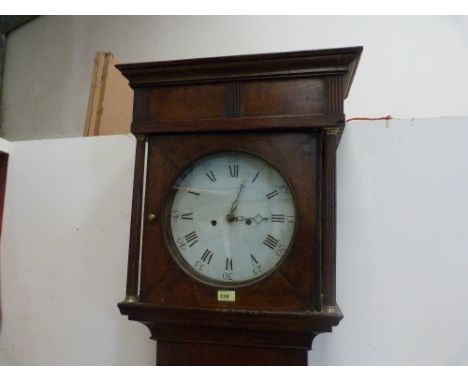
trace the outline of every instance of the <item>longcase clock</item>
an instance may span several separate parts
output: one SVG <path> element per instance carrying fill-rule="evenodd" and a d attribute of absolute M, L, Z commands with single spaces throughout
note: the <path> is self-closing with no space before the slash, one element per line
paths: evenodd
<path fill-rule="evenodd" d="M 137 137 L 126 299 L 118 305 L 121 313 L 146 325 L 157 342 L 157 365 L 306 365 L 313 338 L 319 333 L 330 331 L 343 318 L 335 297 L 335 213 L 336 203 L 335 164 L 336 150 L 345 124 L 343 101 L 349 91 L 362 49 L 353 47 L 340 49 L 295 52 L 118 65 L 118 69 L 127 77 L 134 92 L 132 132 Z"/>

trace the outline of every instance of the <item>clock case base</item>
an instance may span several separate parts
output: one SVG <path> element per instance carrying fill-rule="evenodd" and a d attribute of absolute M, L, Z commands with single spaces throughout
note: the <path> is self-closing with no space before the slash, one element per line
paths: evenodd
<path fill-rule="evenodd" d="M 172 308 L 159 307 L 151 304 L 131 302 L 122 302 L 118 304 L 121 313 L 128 316 L 130 320 L 142 322 L 148 327 L 151 333 L 151 338 L 157 341 L 157 365 L 274 365 L 307 366 L 307 353 L 311 348 L 314 337 L 323 332 L 331 332 L 333 326 L 337 325 L 343 316 L 338 306 L 329 307 L 320 312 L 307 312 L 293 313 L 285 312 L 221 310 L 216 311 L 204 309 Z"/>
<path fill-rule="evenodd" d="M 134 105 L 131 131 L 137 138 L 127 279 L 126 300 L 118 304 L 121 313 L 130 319 L 145 324 L 158 344 L 157 365 L 306 365 L 308 351 L 316 334 L 330 331 L 343 317 L 336 303 L 336 150 L 346 123 L 342 105 L 348 93 L 362 52 L 362 47 L 347 48 L 160 62 L 117 65 L 134 91 Z M 314 289 L 313 298 L 308 307 L 290 309 L 266 304 L 260 308 L 236 306 L 232 308 L 197 306 L 197 300 L 190 306 L 175 304 L 168 306 L 145 297 L 145 288 L 154 284 L 141 285 L 141 275 L 150 272 L 140 261 L 147 240 L 142 235 L 146 222 L 144 196 L 146 147 L 153 137 L 193 134 L 205 137 L 214 134 L 226 134 L 225 140 L 231 139 L 231 134 L 300 133 L 315 134 L 320 145 L 319 187 L 313 202 L 320 206 L 319 227 L 319 255 L 314 257 L 320 265 L 313 270 L 307 267 L 296 268 L 301 275 L 315 279 L 320 290 Z M 265 294 L 265 300 L 276 301 L 281 291 Z M 156 291 L 162 285 L 153 285 Z"/>
<path fill-rule="evenodd" d="M 262 347 L 230 345 L 208 344 L 197 342 L 185 342 L 181 343 L 161 340 L 157 344 L 157 365 L 162 366 L 208 366 L 212 365 L 225 366 L 274 366 L 278 365 L 289 366 L 307 366 L 307 350 L 290 348 L 266 347 Z"/>

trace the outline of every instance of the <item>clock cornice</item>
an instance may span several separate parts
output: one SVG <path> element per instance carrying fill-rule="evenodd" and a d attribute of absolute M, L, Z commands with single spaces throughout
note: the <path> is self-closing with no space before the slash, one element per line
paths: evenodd
<path fill-rule="evenodd" d="M 230 80 L 246 80 L 256 78 L 266 78 L 295 77 L 334 74 L 344 75 L 343 88 L 344 99 L 347 97 L 363 48 L 359 46 L 355 47 L 317 50 L 309 50 L 289 52 L 227 56 L 139 63 L 135 64 L 120 64 L 116 66 L 128 80 L 131 87 L 171 85 L 185 83 L 191 83 L 216 82 Z"/>

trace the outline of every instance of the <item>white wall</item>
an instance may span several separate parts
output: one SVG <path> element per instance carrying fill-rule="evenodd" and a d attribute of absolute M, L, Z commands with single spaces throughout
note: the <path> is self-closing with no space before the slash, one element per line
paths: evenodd
<path fill-rule="evenodd" d="M 388 122 L 351 122 L 345 131 L 338 152 L 337 259 L 337 300 L 346 317 L 332 334 L 323 334 L 316 338 L 310 358 L 310 363 L 341 365 L 369 364 L 386 365 L 468 365 L 468 290 L 467 286 L 468 252 L 468 204 L 466 198 L 468 190 L 468 117 L 400 120 Z"/>
<path fill-rule="evenodd" d="M 349 123 L 338 151 L 338 301 L 346 317 L 332 333 L 322 334 L 316 338 L 309 364 L 325 365 L 384 364 L 468 364 L 468 292 L 466 280 L 468 265 L 468 205 L 466 198 L 468 187 L 468 117 Z M 154 364 L 155 344 L 144 325 L 127 321 L 117 310 L 116 303 L 124 298 L 133 167 L 134 140 L 126 136 L 65 139 L 13 143 L 10 161 L 0 259 L 1 308 L 0 364 Z"/>
<path fill-rule="evenodd" d="M 155 343 L 149 340 L 150 333 L 143 325 L 127 321 L 126 317 L 120 315 L 116 304 L 124 299 L 131 201 L 134 153 L 134 138 L 130 136 L 64 139 L 44 141 L 27 141 L 11 144 L 0 256 L 1 316 L 0 335 L 0 365 L 46 365 L 155 364 Z"/>
<path fill-rule="evenodd" d="M 10 144 L 10 142 L 4 139 L 0 138 L 0 152 L 7 153 L 9 152 Z"/>
<path fill-rule="evenodd" d="M 468 103 L 466 99 L 468 76 L 464 75 L 468 66 L 468 17 L 313 17 L 228 16 L 146 17 L 76 17 L 49 16 L 36 19 L 9 35 L 6 52 L 2 134 L 10 140 L 56 137 L 82 136 L 94 55 L 99 50 L 111 51 L 123 62 L 136 62 L 227 55 L 286 51 L 364 45 L 364 53 L 345 109 L 348 116 L 377 116 L 390 114 L 397 117 L 423 117 L 468 115 Z"/>

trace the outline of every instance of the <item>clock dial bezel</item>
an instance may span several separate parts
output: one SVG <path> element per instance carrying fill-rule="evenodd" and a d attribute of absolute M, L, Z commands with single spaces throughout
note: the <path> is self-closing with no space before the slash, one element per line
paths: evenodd
<path fill-rule="evenodd" d="M 298 227 L 297 211 L 297 206 L 296 197 L 292 186 L 288 179 L 276 165 L 266 158 L 256 153 L 247 150 L 231 149 L 226 150 L 216 150 L 210 153 L 206 153 L 189 162 L 177 175 L 172 182 L 171 191 L 164 208 L 163 228 L 165 235 L 165 240 L 172 257 L 184 272 L 196 280 L 206 285 L 221 288 L 230 288 L 232 289 L 246 287 L 260 282 L 267 279 L 278 270 L 288 257 L 293 247 Z M 174 186 L 181 176 L 192 167 L 206 158 L 217 155 L 224 155 L 228 156 L 231 153 L 236 153 L 249 155 L 263 162 L 277 172 L 288 187 L 290 192 L 293 206 L 295 219 L 292 233 L 286 251 L 281 256 L 275 265 L 260 275 L 241 281 L 233 281 L 233 282 L 218 280 L 205 276 L 194 269 L 183 256 L 177 247 L 175 240 L 172 234 L 171 223 L 171 215 L 174 199 L 178 191 Z"/>

